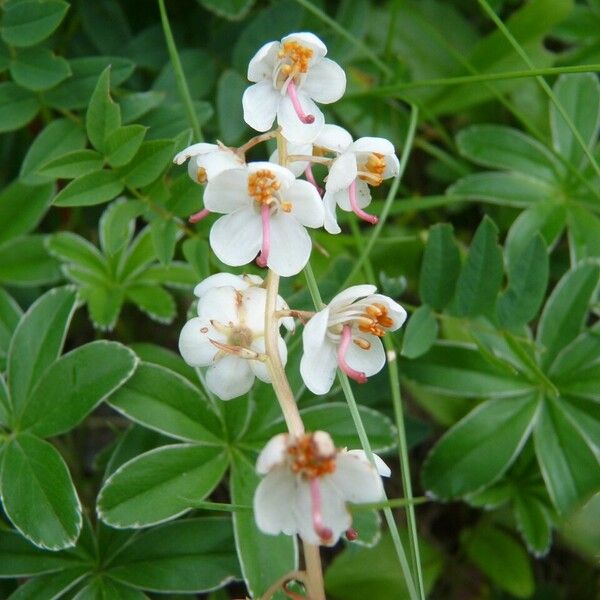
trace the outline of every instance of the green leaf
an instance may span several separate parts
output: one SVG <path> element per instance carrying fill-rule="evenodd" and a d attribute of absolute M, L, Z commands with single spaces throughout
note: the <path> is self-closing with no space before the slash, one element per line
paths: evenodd
<path fill-rule="evenodd" d="M 524 175 L 549 182 L 554 182 L 557 178 L 560 163 L 554 157 L 548 149 L 538 141 L 518 130 L 509 127 L 498 125 L 473 125 L 459 132 L 456 139 L 459 152 L 464 156 L 477 164 L 487 167 L 510 171 L 515 171 Z"/>
<path fill-rule="evenodd" d="M 134 372 L 138 361 L 136 355 L 126 347 L 116 342 L 99 340 L 79 347 L 60 358 L 49 367 L 40 378 L 23 410 L 19 428 L 43 437 L 47 437 L 59 435 L 75 427 L 101 402 L 106 399 L 129 379 Z"/>
<path fill-rule="evenodd" d="M 186 48 L 179 52 L 181 66 L 185 74 L 188 87 L 192 98 L 196 99 L 206 97 L 214 85 L 216 77 L 216 66 L 214 60 L 205 50 L 198 48 Z M 170 61 L 167 62 L 154 83 L 153 90 L 165 92 L 167 101 L 179 101 L 179 97 L 176 78 Z"/>
<path fill-rule="evenodd" d="M 0 374 L 0 426 L 8 428 L 11 421 L 11 407 L 10 394 L 6 382 L 1 372 Z M 2 448 L 0 445 L 0 460 L 2 453 Z M 5 362 L 4 356 L 2 356 L 2 362 Z"/>
<path fill-rule="evenodd" d="M 537 341 L 544 349 L 541 359 L 542 366 L 548 368 L 556 357 L 560 350 L 572 341 L 581 331 L 585 322 L 594 291 L 597 287 L 600 274 L 600 269 L 597 264 L 589 263 L 582 263 L 575 268 L 569 271 L 564 275 L 556 286 L 545 304 L 537 330 Z"/>
<path fill-rule="evenodd" d="M 60 356 L 69 324 L 75 309 L 76 295 L 72 287 L 53 288 L 32 304 L 21 320 L 14 333 L 9 350 L 7 372 L 10 383 L 12 401 L 15 408 L 20 412 L 37 381 L 50 365 Z"/>
<path fill-rule="evenodd" d="M 588 147 L 592 150 L 600 124 L 600 84 L 596 75 L 591 73 L 560 75 L 553 89 L 558 100 Z M 550 121 L 554 148 L 578 170 L 586 158 L 583 150 L 554 104 L 550 102 Z"/>
<path fill-rule="evenodd" d="M 206 240 L 189 238 L 182 243 L 182 251 L 184 256 L 188 262 L 194 269 L 198 277 L 201 279 L 208 277 L 211 273 L 209 264 L 210 258 L 210 251 L 209 246 Z"/>
<path fill-rule="evenodd" d="M 186 113 L 186 108 L 181 102 L 173 101 L 168 102 L 164 102 L 155 109 L 147 113 L 141 120 L 142 124 L 148 126 L 149 130 L 147 138 L 154 140 L 175 138 L 184 132 L 187 134 L 191 131 Z M 214 112 L 211 104 L 205 101 L 193 101 L 193 108 L 201 126 L 210 120 Z"/>
<path fill-rule="evenodd" d="M 25 0 L 18 2 L 7 3 L 0 32 L 3 40 L 10 45 L 20 47 L 32 46 L 46 39 L 61 23 L 69 7 L 67 3 L 60 0 Z"/>
<path fill-rule="evenodd" d="M 0 193 L 0 244 L 11 239 L 35 229 L 47 211 L 53 196 L 53 188 L 52 184 L 39 185 L 34 187 L 26 185 L 19 180 L 15 180 L 3 189 Z"/>
<path fill-rule="evenodd" d="M 106 157 L 109 164 L 114 167 L 122 166 L 130 162 L 139 149 L 146 134 L 147 128 L 141 125 L 134 124 L 118 128 L 110 133 L 106 139 Z"/>
<path fill-rule="evenodd" d="M 5 363 L 11 338 L 16 327 L 22 315 L 22 310 L 13 298 L 2 288 L 0 288 L 0 373 L 4 372 L 7 363 Z"/>
<path fill-rule="evenodd" d="M 120 528 L 138 528 L 156 524 L 171 519 L 184 513 L 193 507 L 194 503 L 207 497 L 221 480 L 228 465 L 227 455 L 222 449 L 192 444 L 179 444 L 159 448 L 143 454 L 124 464 L 108 478 L 99 494 L 97 508 L 98 514 L 103 521 L 113 527 Z"/>
<path fill-rule="evenodd" d="M 547 507 L 542 501 L 531 494 L 522 493 L 516 489 L 514 501 L 514 510 L 517 527 L 531 552 L 538 557 L 545 555 L 549 551 L 552 541 L 552 521 Z"/>
<path fill-rule="evenodd" d="M 37 92 L 49 89 L 57 85 L 71 75 L 71 70 L 68 62 L 64 58 L 55 55 L 49 50 L 38 46 L 18 53 L 10 65 L 10 72 L 13 79 L 19 86 Z"/>
<path fill-rule="evenodd" d="M 105 259 L 95 246 L 84 238 L 72 232 L 62 231 L 49 236 L 46 240 L 46 246 L 51 255 L 56 257 L 62 261 L 76 264 L 83 269 L 88 270 L 97 274 L 101 279 L 107 275 L 107 267 Z"/>
<path fill-rule="evenodd" d="M 437 321 L 429 305 L 425 304 L 418 308 L 409 319 L 403 340 L 401 355 L 411 359 L 416 358 L 427 352 L 436 341 L 438 333 L 438 326 Z"/>
<path fill-rule="evenodd" d="M 214 0 L 197 0 L 203 7 L 219 16 L 229 20 L 240 20 L 245 17 L 255 3 L 255 0 L 226 0 L 222 1 Z"/>
<path fill-rule="evenodd" d="M 481 314 L 488 313 L 495 301 L 502 282 L 503 270 L 502 252 L 497 242 L 498 232 L 497 228 L 489 218 L 484 217 L 476 231 L 470 248 L 468 257 L 461 270 L 456 289 L 456 313 L 461 316 L 475 316 Z"/>
<path fill-rule="evenodd" d="M 86 128 L 88 136 L 92 144 L 98 151 L 107 154 L 106 142 L 109 135 L 119 128 L 121 123 L 120 106 L 111 99 L 110 94 L 110 74 L 111 70 L 108 66 L 101 74 L 95 88 L 90 100 L 86 115 Z"/>
<path fill-rule="evenodd" d="M 18 286 L 32 286 L 56 283 L 61 277 L 59 265 L 46 251 L 44 235 L 25 235 L 11 240 L 0 247 L 0 282 Z"/>
<path fill-rule="evenodd" d="M 162 284 L 177 288 L 180 288 L 188 291 L 194 287 L 198 282 L 198 277 L 190 265 L 178 261 L 174 261 L 167 265 L 155 265 L 148 268 L 137 277 L 135 281 L 141 283 Z"/>
<path fill-rule="evenodd" d="M 113 558 L 113 564 L 109 569 L 110 577 L 134 587 L 161 593 L 199 593 L 222 587 L 229 580 L 239 578 L 239 568 L 234 543 L 231 519 L 220 517 L 206 517 L 204 518 L 188 519 L 163 525 L 142 533 L 131 543 L 124 546 L 122 551 Z"/>
<path fill-rule="evenodd" d="M 178 230 L 176 221 L 172 220 L 155 219 L 151 225 L 152 238 L 154 249 L 157 257 L 163 265 L 169 264 L 174 256 L 176 243 L 178 238 Z"/>
<path fill-rule="evenodd" d="M 81 5 L 78 15 L 81 19 L 82 29 L 85 34 L 101 54 L 106 54 L 126 52 L 126 48 L 132 37 L 130 28 L 123 6 L 117 0 L 105 0 L 101 2 L 92 2 Z"/>
<path fill-rule="evenodd" d="M 1 478 L 2 496 L 5 512 L 15 526 L 26 538 L 39 547 L 55 550 L 74 546 L 82 526 L 81 507 L 67 468 L 61 456 L 52 445 L 30 434 L 21 433 L 8 442 L 4 452 Z"/>
<path fill-rule="evenodd" d="M 39 576 L 29 580 L 19 587 L 11 596 L 11 600 L 54 600 L 61 597 L 83 579 L 89 571 L 90 566 L 80 566 L 78 567 L 67 567 L 57 572 Z M 47 551 L 44 555 L 48 556 Z"/>
<path fill-rule="evenodd" d="M 492 483 L 502 475 L 518 455 L 528 438 L 534 423 L 539 404 L 536 397 L 529 396 L 525 398 L 491 400 L 481 404 L 445 434 L 430 453 L 423 467 L 423 482 L 428 492 L 438 498 L 446 500 L 474 492 Z"/>
<path fill-rule="evenodd" d="M 112 580 L 106 576 L 97 575 L 83 588 L 73 597 L 73 600 L 147 600 L 147 596 L 141 592 Z"/>
<path fill-rule="evenodd" d="M 177 373 L 156 364 L 142 363 L 132 378 L 110 398 L 110 405 L 132 420 L 169 436 L 186 441 L 192 441 L 210 445 L 221 444 L 222 428 L 216 415 L 204 397 L 200 395 L 199 390 Z"/>
<path fill-rule="evenodd" d="M 452 299 L 460 269 L 460 260 L 459 251 L 453 236 L 453 227 L 449 224 L 437 224 L 430 229 L 421 267 L 419 290 L 422 301 L 437 310 L 443 309 Z"/>
<path fill-rule="evenodd" d="M 125 281 L 134 278 L 150 264 L 155 261 L 155 256 L 151 234 L 150 227 L 145 227 L 137 236 L 122 257 L 119 264 L 118 271 L 118 276 L 121 281 Z"/>
<path fill-rule="evenodd" d="M 133 234 L 134 220 L 145 211 L 145 206 L 142 201 L 134 200 L 126 200 L 121 198 L 109 205 L 103 214 L 100 224 L 100 234 L 102 249 L 107 255 L 112 256 L 116 254 L 126 246 L 130 241 Z"/>
<path fill-rule="evenodd" d="M 596 455 L 578 430 L 565 415 L 557 403 L 545 402 L 534 433 L 536 454 L 550 497 L 560 513 L 564 514 L 585 500 L 600 488 L 600 466 Z"/>
<path fill-rule="evenodd" d="M 519 543 L 510 535 L 493 525 L 481 525 L 473 530 L 463 532 L 461 543 L 468 558 L 500 588 L 519 598 L 528 598 L 533 594 L 535 586 L 532 568 L 527 554 Z"/>
<path fill-rule="evenodd" d="M 165 97 L 164 93 L 149 90 L 145 92 L 137 92 L 131 93 L 119 99 L 122 113 L 122 121 L 126 124 L 134 122 L 151 110 L 159 106 L 164 101 Z"/>
<path fill-rule="evenodd" d="M 596 258 L 600 257 L 600 219 L 588 209 L 575 205 L 571 205 L 568 212 L 569 234 L 569 241 L 572 266 L 588 258 Z"/>
<path fill-rule="evenodd" d="M 54 199 L 54 205 L 59 206 L 90 206 L 104 203 L 114 198 L 120 194 L 124 187 L 122 182 L 117 176 L 115 172 L 107 170 L 99 170 L 81 176 L 69 183 Z"/>
<path fill-rule="evenodd" d="M 43 163 L 39 169 L 39 176 L 50 180 L 59 179 L 67 179 L 76 178 L 101 169 L 104 161 L 101 155 L 96 151 L 89 149 L 81 149 L 67 153 Z"/>
<path fill-rule="evenodd" d="M 499 297 L 496 308 L 499 322 L 503 327 L 516 328 L 529 322 L 536 316 L 545 296 L 549 274 L 549 261 L 545 243 L 541 235 L 537 233 L 525 248 L 522 255 L 508 264 L 508 287 Z"/>
<path fill-rule="evenodd" d="M 126 297 L 151 318 L 156 321 L 167 324 L 172 322 L 177 313 L 175 301 L 172 295 L 160 286 L 139 283 L 137 284 L 129 284 L 125 289 L 125 293 Z"/>
<path fill-rule="evenodd" d="M 87 301 L 89 316 L 95 328 L 101 330 L 112 330 L 117 322 L 124 300 L 124 294 L 121 288 L 98 286 L 93 286 L 81 289 L 80 294 L 83 300 Z"/>
<path fill-rule="evenodd" d="M 39 102 L 36 96 L 31 92 L 18 86 L 11 82 L 0 83 L 0 133 L 8 132 L 17 130 L 29 123 L 36 115 L 39 109 Z"/>
<path fill-rule="evenodd" d="M 218 122 L 219 123 L 220 139 L 226 144 L 233 144 L 239 141 L 247 128 L 243 118 L 242 101 L 241 103 L 242 96 L 247 86 L 247 81 L 236 71 L 232 69 L 227 69 L 221 75 L 218 82 L 216 102 Z"/>
<path fill-rule="evenodd" d="M 282 534 L 275 536 L 264 534 L 258 529 L 251 511 L 235 511 L 233 515 L 234 529 L 237 552 L 244 580 L 251 596 L 259 598 L 277 579 L 298 567 L 298 555 L 296 537 Z M 231 500 L 233 504 L 251 505 L 260 478 L 256 473 L 253 464 L 241 453 L 233 452 L 232 457 L 230 486 Z"/>
<path fill-rule="evenodd" d="M 68 119 L 56 119 L 47 125 L 36 137 L 30 147 L 21 166 L 20 179 L 28 185 L 37 185 L 54 180 L 53 174 L 38 173 L 42 166 L 70 152 L 81 150 L 85 147 L 86 137 L 81 128 Z"/>
<path fill-rule="evenodd" d="M 154 140 L 143 142 L 137 153 L 128 165 L 119 169 L 119 175 L 129 187 L 139 188 L 148 185 L 156 180 L 167 168 L 171 163 L 173 155 L 173 140 Z"/>

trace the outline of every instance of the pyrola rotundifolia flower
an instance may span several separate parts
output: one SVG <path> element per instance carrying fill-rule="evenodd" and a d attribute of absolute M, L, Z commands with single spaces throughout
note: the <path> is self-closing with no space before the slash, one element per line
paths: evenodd
<path fill-rule="evenodd" d="M 336 234 L 341 231 L 336 219 L 336 205 L 348 212 L 352 211 L 363 220 L 373 224 L 377 223 L 377 217 L 368 214 L 362 209 L 370 204 L 371 200 L 370 186 L 379 186 L 385 179 L 396 176 L 399 170 L 399 162 L 394 152 L 394 147 L 392 143 L 384 138 L 370 137 L 363 137 L 353 143 L 335 159 L 330 169 L 326 184 L 326 192 L 324 197 L 325 211 L 325 229 L 330 233 Z"/>
<path fill-rule="evenodd" d="M 264 327 L 266 296 L 266 290 L 257 286 L 250 286 L 242 291 L 232 286 L 228 285 L 203 290 L 198 303 L 198 316 L 188 321 L 181 331 L 179 342 L 179 349 L 182 356 L 189 365 L 196 367 L 209 367 L 206 374 L 206 386 L 222 400 L 227 400 L 244 394 L 250 390 L 256 376 L 263 381 L 270 382 L 270 377 L 264 362 Z M 283 363 L 287 361 L 287 350 L 284 340 L 279 335 L 278 342 L 280 355 Z M 282 310 L 288 309 L 283 300 L 279 299 L 277 309 Z M 286 319 L 283 324 L 290 324 Z"/>
<path fill-rule="evenodd" d="M 188 174 L 193 181 L 200 184 L 205 184 L 220 173 L 226 170 L 234 168 L 240 168 L 245 164 L 243 159 L 231 149 L 221 145 L 205 143 L 197 143 L 186 148 L 174 157 L 173 162 L 179 165 L 183 164 L 187 159 L 188 163 Z M 197 222 L 209 214 L 208 209 L 203 209 L 189 218 L 190 222 Z"/>
<path fill-rule="evenodd" d="M 385 362 L 385 352 L 380 338 L 388 331 L 393 331 L 401 327 L 406 318 L 406 311 L 398 304 L 387 296 L 376 294 L 376 287 L 371 285 L 359 285 L 348 288 L 334 297 L 327 307 L 314 315 L 306 325 L 303 334 L 303 345 L 304 351 L 300 366 L 301 374 L 305 384 L 314 394 L 325 394 L 330 390 L 338 367 L 351 378 L 361 383 L 366 382 L 367 377 L 379 373 Z"/>
<path fill-rule="evenodd" d="M 350 529 L 352 521 L 351 516 L 346 506 L 346 502 L 359 503 L 376 502 L 383 499 L 384 494 L 381 476 L 390 476 L 390 470 L 379 457 L 375 457 L 376 469 L 369 461 L 363 451 L 348 451 L 336 449 L 330 436 L 326 432 L 318 431 L 296 437 L 286 434 L 280 434 L 271 439 L 259 455 L 256 467 L 258 473 L 265 476 L 258 486 L 254 498 L 254 512 L 258 527 L 266 533 L 275 535 L 282 532 L 289 535 L 298 534 L 308 543 L 334 545 L 342 533 L 357 535 Z"/>
<path fill-rule="evenodd" d="M 345 73 L 337 63 L 325 57 L 328 49 L 315 34 L 302 32 L 288 35 L 279 42 L 270 42 L 261 47 L 249 63 L 248 78 L 254 84 L 245 91 L 242 99 L 245 121 L 253 128 L 259 131 L 266 131 L 271 128 L 276 117 L 285 138 L 290 141 L 299 143 L 310 142 L 317 136 L 324 123 L 324 116 L 314 101 L 327 104 L 340 100 L 345 90 L 346 82 Z"/>
<path fill-rule="evenodd" d="M 219 259 L 228 265 L 240 266 L 251 262 L 260 250 L 258 261 L 260 266 L 267 266 L 283 277 L 297 274 L 306 264 L 310 255 L 312 242 L 304 227 L 320 227 L 323 223 L 323 204 L 318 192 L 309 182 L 296 179 L 290 170 L 269 162 L 249 163 L 245 169 L 234 169 L 222 173 L 208 183 L 204 196 L 205 205 L 208 210 L 226 215 L 217 220 L 211 228 L 210 245 Z"/>

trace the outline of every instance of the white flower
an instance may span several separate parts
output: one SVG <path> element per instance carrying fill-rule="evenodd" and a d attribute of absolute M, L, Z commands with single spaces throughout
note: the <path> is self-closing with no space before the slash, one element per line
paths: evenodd
<path fill-rule="evenodd" d="M 259 266 L 267 266 L 282 276 L 296 275 L 306 264 L 310 255 L 312 243 L 305 227 L 320 227 L 323 223 L 323 203 L 314 187 L 308 182 L 296 179 L 290 170 L 269 162 L 249 163 L 245 169 L 235 169 L 222 173 L 208 183 L 204 196 L 205 205 L 208 210 L 225 214 L 213 224 L 210 234 L 210 244 L 218 258 L 230 266 L 240 266 L 251 262 L 260 250 Z"/>
<path fill-rule="evenodd" d="M 326 192 L 324 197 L 325 213 L 325 229 L 330 233 L 336 234 L 341 231 L 336 219 L 336 205 L 346 211 L 351 211 L 364 220 L 373 224 L 377 223 L 378 218 L 361 210 L 371 203 L 371 196 L 369 186 L 379 186 L 385 179 L 396 176 L 399 171 L 399 162 L 394 152 L 394 147 L 392 143 L 384 138 L 370 137 L 364 137 L 357 140 L 346 148 L 334 161 L 330 168 L 326 184 Z"/>
<path fill-rule="evenodd" d="M 188 174 L 193 181 L 200 184 L 204 184 L 222 172 L 227 170 L 244 166 L 244 160 L 231 149 L 220 144 L 198 143 L 186 148 L 175 156 L 173 160 L 175 164 L 180 165 L 188 160 Z M 206 208 L 189 217 L 189 221 L 193 223 L 198 222 L 210 213 Z"/>
<path fill-rule="evenodd" d="M 232 286 L 211 287 L 202 291 L 198 304 L 198 316 L 187 322 L 181 332 L 179 340 L 179 350 L 186 363 L 194 367 L 209 367 L 206 374 L 206 386 L 222 400 L 228 400 L 247 393 L 253 385 L 255 376 L 266 382 L 271 381 L 264 359 L 265 348 L 264 337 L 266 290 L 253 284 L 242 291 Z M 279 336 L 278 340 L 279 352 L 284 365 L 287 359 L 287 349 L 283 338 Z M 279 298 L 277 310 L 287 309 L 285 302 Z M 285 320 L 282 324 L 289 326 L 289 320 Z"/>
<path fill-rule="evenodd" d="M 397 303 L 384 295 L 376 294 L 376 287 L 371 285 L 359 285 L 351 287 L 335 296 L 327 307 L 313 316 L 304 328 L 303 337 L 303 354 L 300 365 L 301 374 L 305 384 L 314 394 L 325 394 L 331 389 L 337 366 L 350 377 L 360 383 L 366 382 L 368 376 L 374 375 L 381 370 L 385 362 L 385 352 L 380 338 L 388 331 L 393 331 L 401 327 L 406 318 L 406 311 Z"/>
<path fill-rule="evenodd" d="M 263 532 L 275 535 L 282 532 L 288 535 L 298 534 L 305 541 L 311 544 L 335 545 L 341 534 L 350 530 L 352 520 L 346 502 L 359 503 L 378 502 L 384 498 L 381 476 L 390 476 L 389 468 L 379 457 L 375 457 L 376 469 L 368 460 L 362 451 L 348 451 L 336 449 L 330 436 L 322 430 L 296 437 L 286 434 L 280 434 L 271 439 L 259 455 L 256 467 L 258 473 L 265 476 L 258 486 L 254 498 L 254 511 L 257 525 Z"/>
<path fill-rule="evenodd" d="M 266 131 L 271 128 L 276 117 L 285 138 L 292 142 L 303 143 L 313 141 L 323 126 L 325 118 L 315 102 L 329 104 L 341 98 L 345 90 L 346 82 L 345 73 L 337 63 L 325 57 L 328 49 L 315 34 L 302 32 L 288 35 L 279 42 L 270 42 L 261 47 L 249 63 L 248 78 L 254 84 L 245 91 L 242 99 L 245 121 L 253 128 L 259 131 Z"/>

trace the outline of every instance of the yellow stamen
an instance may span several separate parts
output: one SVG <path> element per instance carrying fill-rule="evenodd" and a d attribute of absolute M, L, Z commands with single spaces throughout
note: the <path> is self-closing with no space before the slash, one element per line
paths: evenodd
<path fill-rule="evenodd" d="M 293 206 L 291 202 L 287 201 L 281 203 L 281 208 L 283 212 L 290 213 L 292 210 Z"/>
<path fill-rule="evenodd" d="M 295 40 L 284 42 L 281 49 L 278 53 L 278 59 L 289 61 L 280 69 L 286 76 L 307 73 L 309 68 L 309 62 L 313 55 L 313 50 L 303 46 Z"/>
<path fill-rule="evenodd" d="M 388 309 L 385 305 L 378 303 L 374 303 L 366 308 L 365 311 L 359 321 L 358 329 L 365 333 L 370 333 L 379 337 L 383 337 L 386 332 L 385 330 L 390 328 L 394 325 L 393 320 L 388 313 Z"/>
<path fill-rule="evenodd" d="M 313 434 L 304 434 L 296 440 L 294 444 L 288 447 L 287 452 L 291 459 L 291 468 L 294 473 L 299 473 L 311 479 L 325 475 L 334 472 L 336 467 L 335 454 L 324 456 L 320 453 L 318 445 L 313 438 Z"/>
<path fill-rule="evenodd" d="M 196 177 L 198 182 L 202 184 L 207 183 L 207 174 L 205 168 L 201 167 L 199 167 L 197 171 Z"/>
<path fill-rule="evenodd" d="M 353 343 L 357 345 L 360 348 L 364 350 L 368 350 L 372 347 L 371 346 L 370 342 L 369 342 L 363 338 L 353 338 Z"/>
<path fill-rule="evenodd" d="M 271 171 L 267 169 L 254 172 L 248 176 L 248 194 L 257 202 L 262 205 L 269 204 L 272 202 L 273 198 L 280 187 L 280 185 L 275 174 Z"/>
<path fill-rule="evenodd" d="M 364 181 L 373 186 L 377 186 L 381 184 L 383 180 L 383 174 L 385 170 L 385 156 L 379 153 L 371 153 L 368 157 L 367 161 L 361 168 L 359 174 L 359 178 Z"/>

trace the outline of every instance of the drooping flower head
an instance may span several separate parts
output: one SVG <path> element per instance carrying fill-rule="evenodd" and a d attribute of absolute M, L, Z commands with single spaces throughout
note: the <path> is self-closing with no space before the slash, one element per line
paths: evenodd
<path fill-rule="evenodd" d="M 303 143 L 312 141 L 319 133 L 324 123 L 324 117 L 315 102 L 327 104 L 339 100 L 345 91 L 346 79 L 344 72 L 335 62 L 325 57 L 328 49 L 319 38 L 311 33 L 302 32 L 288 35 L 279 42 L 270 42 L 261 47 L 249 63 L 248 78 L 254 84 L 245 91 L 242 101 L 245 121 L 253 128 L 259 131 L 268 131 L 276 118 L 282 129 L 283 137 L 292 142 Z"/>
<path fill-rule="evenodd" d="M 325 394 L 332 388 L 337 366 L 350 377 L 361 383 L 381 370 L 385 362 L 385 352 L 380 338 L 384 336 L 386 332 L 395 330 L 402 326 L 406 318 L 406 311 L 398 304 L 387 296 L 376 294 L 376 287 L 371 285 L 359 285 L 351 287 L 335 296 L 327 307 L 313 316 L 304 328 L 303 335 L 303 354 L 300 366 L 302 378 L 307 387 L 315 394 Z"/>
<path fill-rule="evenodd" d="M 249 264 L 260 251 L 259 264 L 270 268 L 281 276 L 295 275 L 305 266 L 309 258 L 312 244 L 305 227 L 320 227 L 323 223 L 323 205 L 318 193 L 310 183 L 296 179 L 290 170 L 269 162 L 249 163 L 245 169 L 227 170 L 208 182 L 204 197 L 205 205 L 208 210 L 225 214 L 213 224 L 210 234 L 210 244 L 217 257 L 226 264 L 236 266 Z"/>
<path fill-rule="evenodd" d="M 322 430 L 297 436 L 280 434 L 271 439 L 259 455 L 256 467 L 258 473 L 265 476 L 257 488 L 254 499 L 254 512 L 258 527 L 266 533 L 275 535 L 283 532 L 289 535 L 299 534 L 304 541 L 313 544 L 334 545 L 342 534 L 350 529 L 352 521 L 351 515 L 346 506 L 346 502 L 361 503 L 382 501 L 384 495 L 381 476 L 390 476 L 390 470 L 379 457 L 375 457 L 377 468 L 372 465 L 362 451 L 337 449 L 329 435 Z"/>

